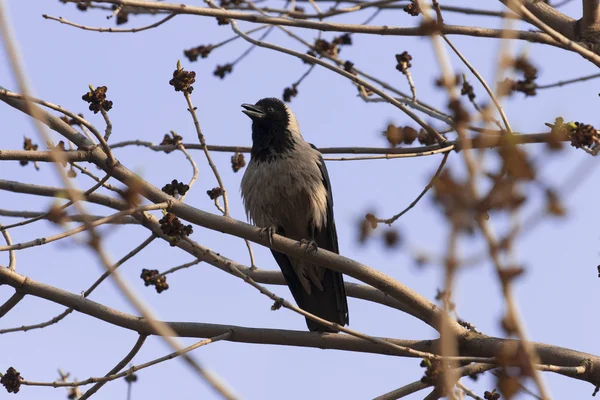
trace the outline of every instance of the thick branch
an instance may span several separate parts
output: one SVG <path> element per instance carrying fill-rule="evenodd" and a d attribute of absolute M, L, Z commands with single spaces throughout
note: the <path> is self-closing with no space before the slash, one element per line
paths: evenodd
<path fill-rule="evenodd" d="M 500 1 L 517 14 L 521 16 L 519 6 L 522 2 L 529 11 L 543 22 L 571 40 L 576 40 L 576 25 L 577 21 L 562 13 L 553 7 L 542 1 L 520 1 L 514 2 L 510 0 L 502 0 Z"/>
<path fill-rule="evenodd" d="M 369 286 L 345 282 L 346 292 L 349 296 L 385 305 L 408 313 L 412 312 L 403 304 L 382 291 Z M 206 262 L 230 274 L 227 264 L 233 262 L 187 238 L 178 242 L 177 247 L 196 257 L 200 257 Z M 53 197 L 60 195 L 64 191 L 59 188 L 26 184 L 17 182 L 0 180 L 0 190 L 9 190 L 14 192 Z M 257 282 L 267 284 L 286 285 L 282 272 L 257 269 L 252 269 L 243 265 L 234 263 L 237 268 Z M 125 209 L 129 206 L 124 201 L 99 194 L 95 194 L 86 199 L 88 201 L 107 206 L 118 210 Z M 134 223 L 141 223 L 157 236 L 169 242 L 169 237 L 164 235 L 156 218 L 150 216 L 146 218 L 133 219 Z M 0 210 L 0 215 L 3 215 L 3 210 Z M 134 218 L 129 216 L 126 218 Z"/>
<path fill-rule="evenodd" d="M 441 148 L 438 144 L 427 146 L 405 147 L 322 147 L 317 149 L 324 154 L 418 154 L 427 153 Z M 545 143 L 553 139 L 550 133 L 535 133 L 531 134 L 515 134 L 511 137 L 515 144 L 526 144 Z M 499 146 L 501 143 L 501 132 L 493 131 L 496 133 L 478 136 L 469 147 L 474 148 L 490 148 Z M 172 151 L 178 148 L 173 145 L 157 145 L 151 142 L 134 140 L 136 141 L 131 141 L 121 142 L 113 144 L 111 148 L 118 148 L 130 146 L 141 146 L 146 147 L 154 151 Z M 208 145 L 207 147 L 210 151 L 225 152 L 231 152 L 250 153 L 250 147 L 242 146 L 232 146 Z M 189 150 L 202 150 L 201 144 L 187 143 L 182 145 Z M 462 144 L 460 140 L 448 141 L 447 147 L 454 144 L 456 149 L 462 148 Z M 570 140 L 565 137 L 564 141 Z"/>
<path fill-rule="evenodd" d="M 290 26 L 325 31 L 347 32 L 368 34 L 406 36 L 427 36 L 430 32 L 419 27 L 414 28 L 386 26 L 367 26 L 363 25 L 323 22 L 264 16 L 251 13 L 193 6 L 160 2 L 150 2 L 138 0 L 96 0 L 97 3 L 106 3 L 143 8 L 147 10 L 159 10 L 194 15 L 229 18 L 264 24 Z M 480 37 L 501 38 L 504 34 L 502 30 L 463 26 L 445 25 L 440 29 L 442 34 L 453 34 Z M 511 37 L 538 43 L 562 47 L 562 46 L 545 33 L 525 31 L 510 32 Z"/>
<path fill-rule="evenodd" d="M 584 37 L 589 35 L 591 33 L 597 33 L 600 29 L 600 4 L 599 0 L 582 0 L 582 9 L 583 7 L 582 17 L 580 21 L 580 31 Z"/>
<path fill-rule="evenodd" d="M 37 151 L 15 150 L 0 150 L 0 161 L 5 160 L 21 160 L 45 162 L 54 162 L 55 160 L 50 151 Z M 74 162 L 89 161 L 90 152 L 80 151 L 68 151 L 64 152 L 65 161 Z"/>
<path fill-rule="evenodd" d="M 228 331 L 233 333 L 226 341 L 262 344 L 269 344 L 342 350 L 389 355 L 411 356 L 404 353 L 373 343 L 347 335 L 339 334 L 319 333 L 244 327 L 228 325 L 180 322 L 166 322 L 179 336 L 200 338 L 216 336 Z M 142 335 L 151 335 L 155 334 L 149 322 L 142 318 L 113 309 L 80 296 L 36 281 L 5 268 L 0 268 L 0 283 L 6 284 L 24 293 L 45 299 L 72 308 L 83 313 L 120 327 L 135 331 Z M 573 374 L 573 378 L 587 381 L 595 385 L 600 385 L 600 357 L 572 350 L 539 343 L 531 343 L 538 355 L 541 363 L 564 367 L 586 366 L 584 374 Z M 490 337 L 473 333 L 467 333 L 461 337 L 459 349 L 460 355 L 494 357 L 504 351 L 509 347 L 514 349 L 519 341 Z M 405 340 L 382 338 L 393 343 L 416 350 L 438 354 L 439 340 Z"/>

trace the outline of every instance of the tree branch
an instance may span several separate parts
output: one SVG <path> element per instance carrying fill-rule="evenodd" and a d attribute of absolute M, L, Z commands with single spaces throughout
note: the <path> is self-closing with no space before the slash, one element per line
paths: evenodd
<path fill-rule="evenodd" d="M 410 356 L 405 353 L 347 335 L 257 328 L 251 328 L 229 325 L 181 322 L 165 322 L 178 336 L 202 338 L 220 335 L 228 331 L 232 332 L 230 337 L 223 340 L 235 342 L 321 348 L 400 356 Z M 22 292 L 73 308 L 82 313 L 120 327 L 135 331 L 143 335 L 154 335 L 155 331 L 149 322 L 142 318 L 116 310 L 83 297 L 31 279 L 5 268 L 0 268 L 0 283 L 7 284 Z M 562 367 L 586 367 L 585 373 L 572 376 L 573 378 L 589 382 L 595 385 L 600 385 L 600 357 L 556 346 L 531 342 L 539 357 L 540 363 Z M 496 338 L 470 332 L 461 337 L 459 345 L 460 355 L 491 358 L 510 348 L 514 349 L 519 344 L 518 340 Z M 419 351 L 439 354 L 439 340 L 404 340 L 388 338 L 381 339 Z M 569 372 L 580 372 L 581 370 L 570 369 Z"/>
<path fill-rule="evenodd" d="M 146 335 L 140 335 L 134 346 L 128 354 L 113 368 L 105 375 L 106 380 L 101 381 L 97 383 L 84 393 L 78 400 L 86 400 L 94 394 L 103 386 L 107 383 L 109 378 L 113 375 L 118 373 L 122 369 L 132 360 L 142 347 L 147 337 Z"/>
<path fill-rule="evenodd" d="M 426 36 L 430 33 L 425 29 L 418 27 L 414 28 L 387 26 L 368 26 L 353 24 L 332 23 L 263 16 L 252 13 L 234 11 L 160 2 L 149 2 L 138 0 L 94 0 L 98 3 L 105 3 L 144 8 L 148 10 L 157 10 L 173 12 L 184 14 L 228 18 L 256 23 L 307 28 L 316 30 L 384 35 L 405 36 Z M 441 29 L 442 34 L 450 34 L 495 38 L 501 38 L 504 33 L 502 29 L 492 29 L 464 26 L 444 25 Z M 563 47 L 548 35 L 540 32 L 520 31 L 510 32 L 512 37 L 533 42 Z"/>
<path fill-rule="evenodd" d="M 600 21 L 600 4 L 599 0 L 582 0 L 582 17 L 580 21 L 580 31 L 585 37 L 592 31 L 597 33 L 600 27 L 599 25 Z"/>

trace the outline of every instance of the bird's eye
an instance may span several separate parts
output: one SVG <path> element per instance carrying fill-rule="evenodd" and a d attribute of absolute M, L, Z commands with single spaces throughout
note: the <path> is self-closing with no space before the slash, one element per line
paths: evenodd
<path fill-rule="evenodd" d="M 268 107 L 267 111 L 270 113 L 273 113 L 274 112 L 274 108 L 272 107 Z"/>

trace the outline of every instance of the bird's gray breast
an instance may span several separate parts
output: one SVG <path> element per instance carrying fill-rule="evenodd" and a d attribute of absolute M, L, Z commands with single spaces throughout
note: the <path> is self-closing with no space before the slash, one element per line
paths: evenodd
<path fill-rule="evenodd" d="M 260 162 L 252 159 L 248 166 L 241 183 L 241 190 L 247 215 L 254 224 L 261 227 L 282 227 L 287 237 L 297 240 L 308 238 L 308 228 L 311 224 L 318 230 L 327 223 L 327 193 L 319 166 L 320 160 L 320 154 L 306 143 L 302 143 L 297 145 L 295 150 L 271 162 Z"/>

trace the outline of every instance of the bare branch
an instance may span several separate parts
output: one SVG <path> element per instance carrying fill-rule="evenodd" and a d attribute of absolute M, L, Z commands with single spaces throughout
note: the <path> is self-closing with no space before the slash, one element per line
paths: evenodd
<path fill-rule="evenodd" d="M 86 385 L 93 383 L 102 383 L 101 386 L 107 382 L 129 375 L 137 371 L 186 354 L 195 349 L 203 346 L 212 343 L 222 340 L 227 340 L 231 335 L 231 331 L 226 331 L 226 332 L 211 338 L 200 341 L 195 344 L 151 361 L 129 368 L 125 372 L 109 374 L 102 378 L 90 378 L 83 381 L 73 382 L 62 382 L 58 381 L 52 382 L 42 382 L 22 381 L 21 384 L 29 386 L 69 387 Z M 137 339 L 139 344 L 141 339 Z"/>
<path fill-rule="evenodd" d="M 600 24 L 600 4 L 599 0 L 582 0 L 582 9 L 583 9 L 581 21 L 580 30 L 583 34 L 585 36 L 587 32 L 592 31 L 598 32 L 598 24 Z"/>
<path fill-rule="evenodd" d="M 428 32 L 421 28 L 410 28 L 387 26 L 370 26 L 336 23 L 321 22 L 262 16 L 250 13 L 198 7 L 160 2 L 148 2 L 137 0 L 95 0 L 99 3 L 119 4 L 136 7 L 142 7 L 148 10 L 159 10 L 185 14 L 227 18 L 265 24 L 300 27 L 318 30 L 384 35 L 407 36 L 427 36 Z M 496 38 L 502 37 L 502 30 L 462 26 L 446 25 L 441 28 L 443 34 L 452 34 Z M 514 31 L 514 37 L 523 40 L 556 46 L 563 47 L 548 35 L 540 32 L 520 31 Z"/>
<path fill-rule="evenodd" d="M 390 218 L 386 219 L 377 219 L 377 223 L 384 223 L 390 225 L 415 206 L 420 200 L 428 191 L 433 185 L 435 181 L 442 171 L 444 167 L 448 157 L 449 153 L 445 153 L 439 166 L 434 175 L 428 184 L 415 200 L 407 207 L 404 210 Z"/>
<path fill-rule="evenodd" d="M 147 337 L 146 335 L 140 335 L 134 346 L 128 354 L 112 369 L 105 375 L 106 380 L 98 382 L 81 396 L 77 400 L 85 400 L 92 396 L 95 393 L 110 380 L 117 379 L 117 376 L 111 379 L 111 375 L 117 374 L 124 367 L 132 360 L 142 347 Z"/>
<path fill-rule="evenodd" d="M 18 291 L 16 291 L 5 303 L 0 306 L 0 318 L 4 317 L 7 313 L 19 303 L 25 296 L 25 294 Z M 3 268 L 5 267 L 0 267 Z"/>
<path fill-rule="evenodd" d="M 116 28 L 96 28 L 78 24 L 69 21 L 61 17 L 54 17 L 49 15 L 43 14 L 42 18 L 57 21 L 64 24 L 76 27 L 80 29 L 91 31 L 101 32 L 120 33 L 133 33 L 142 31 L 154 28 L 159 26 L 168 21 L 177 15 L 177 13 L 172 13 L 163 19 L 149 25 L 137 28 L 124 29 Z M 108 137 L 105 138 L 108 140 Z"/>

